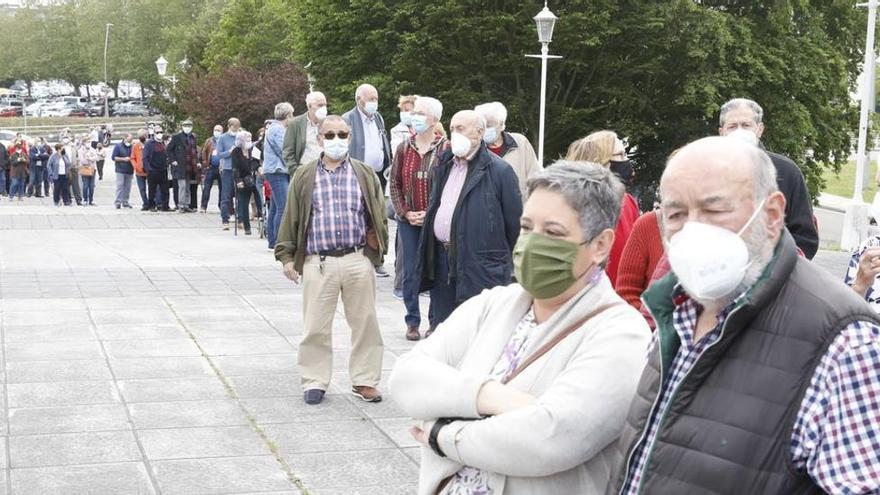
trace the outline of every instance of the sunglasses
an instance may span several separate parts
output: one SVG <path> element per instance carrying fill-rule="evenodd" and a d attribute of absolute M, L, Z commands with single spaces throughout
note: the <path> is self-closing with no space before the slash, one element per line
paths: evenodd
<path fill-rule="evenodd" d="M 337 137 L 344 139 L 348 139 L 349 135 L 349 131 L 341 131 L 337 132 L 330 131 L 323 133 L 324 139 L 331 140 Z"/>

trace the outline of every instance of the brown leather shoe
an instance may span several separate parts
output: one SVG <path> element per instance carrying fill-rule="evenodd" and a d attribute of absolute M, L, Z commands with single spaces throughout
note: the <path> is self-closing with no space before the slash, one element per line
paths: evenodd
<path fill-rule="evenodd" d="M 407 326 L 406 339 L 410 341 L 417 341 L 421 339 L 421 335 L 417 326 Z"/>
<path fill-rule="evenodd" d="M 352 386 L 352 394 L 358 397 L 367 402 L 379 402 L 383 399 L 380 393 L 376 388 L 367 386 Z"/>

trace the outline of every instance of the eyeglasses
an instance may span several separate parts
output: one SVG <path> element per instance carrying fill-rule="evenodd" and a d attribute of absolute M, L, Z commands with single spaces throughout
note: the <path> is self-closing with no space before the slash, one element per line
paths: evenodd
<path fill-rule="evenodd" d="M 339 131 L 337 132 L 330 131 L 323 133 L 324 139 L 331 140 L 337 137 L 344 139 L 348 139 L 349 135 L 349 131 Z"/>

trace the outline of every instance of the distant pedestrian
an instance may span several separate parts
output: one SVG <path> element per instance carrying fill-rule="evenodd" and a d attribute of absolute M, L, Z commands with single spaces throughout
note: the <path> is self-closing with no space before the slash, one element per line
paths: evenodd
<path fill-rule="evenodd" d="M 66 155 L 66 150 L 62 144 L 59 143 L 55 145 L 55 152 L 48 161 L 47 170 L 48 175 L 53 184 L 53 202 L 56 207 L 61 205 L 63 200 L 64 206 L 71 206 L 71 199 L 68 185 L 69 173 L 72 163 L 71 158 Z"/>
<path fill-rule="evenodd" d="M 149 206 L 151 211 L 159 210 L 165 212 L 170 211 L 169 204 L 168 177 L 168 166 L 166 146 L 162 138 L 163 134 L 161 127 L 155 126 L 153 138 L 147 140 L 144 146 L 143 159 L 145 169 L 147 173 Z"/>
<path fill-rule="evenodd" d="M 213 135 L 204 142 L 202 149 L 202 161 L 203 167 L 201 204 L 200 209 L 202 213 L 206 213 L 211 194 L 211 191 L 216 182 L 218 191 L 217 198 L 217 204 L 219 210 L 222 194 L 221 190 L 222 184 L 220 173 L 220 159 L 218 153 L 217 144 L 219 139 L 223 133 L 223 127 L 220 125 L 216 125 L 213 130 Z"/>
<path fill-rule="evenodd" d="M 227 132 L 219 137 L 217 144 L 218 156 L 220 159 L 221 193 L 221 218 L 223 230 L 229 230 L 229 221 L 232 204 L 233 195 L 235 190 L 234 183 L 234 175 L 232 163 L 231 154 L 235 147 L 236 135 L 241 128 L 240 121 L 235 117 L 228 119 Z"/>
<path fill-rule="evenodd" d="M 236 137 L 236 145 L 231 154 L 232 159 L 236 193 L 236 207 L 237 221 L 243 226 L 245 235 L 252 235 L 249 214 L 249 205 L 252 196 L 257 194 L 256 178 L 259 162 L 251 155 L 252 141 L 251 134 L 245 130 L 240 130 Z"/>
<path fill-rule="evenodd" d="M 73 198 L 78 206 L 82 206 L 82 201 L 81 182 L 79 178 L 79 166 L 76 159 L 77 153 L 77 147 L 71 135 L 69 127 L 61 130 L 61 142 L 64 147 L 66 156 L 70 159 L 71 163 L 68 175 L 68 184 Z"/>
<path fill-rule="evenodd" d="M 106 160 L 106 149 L 102 142 L 98 142 L 95 148 L 98 154 L 98 158 L 96 162 L 98 175 L 98 180 L 101 181 L 103 180 L 105 160 Z"/>
<path fill-rule="evenodd" d="M 134 169 L 131 163 L 132 135 L 129 133 L 124 136 L 124 139 L 115 146 L 111 157 L 115 164 L 116 182 L 116 194 L 115 205 L 116 209 L 125 208 L 132 208 L 129 202 L 131 188 Z"/>
<path fill-rule="evenodd" d="M 541 169 L 533 147 L 526 136 L 518 133 L 507 132 L 506 125 L 508 114 L 506 107 L 501 102 L 492 102 L 476 106 L 474 110 L 486 120 L 487 127 L 484 139 L 490 151 L 500 157 L 514 169 L 518 178 L 521 193 L 525 198 L 526 190 L 526 183 L 529 178 Z"/>
<path fill-rule="evenodd" d="M 22 138 L 16 138 L 9 149 L 10 175 L 11 183 L 9 193 L 10 200 L 17 196 L 19 201 L 22 201 L 25 194 L 27 180 L 29 173 L 28 169 L 30 158 L 26 147 Z"/>
<path fill-rule="evenodd" d="M 52 153 L 51 147 L 46 143 L 45 138 L 41 137 L 30 151 L 32 156 L 31 165 L 31 175 L 29 189 L 29 193 L 38 198 L 43 197 L 44 191 L 46 196 L 50 195 L 48 187 L 44 188 L 46 178 L 48 160 Z"/>
<path fill-rule="evenodd" d="M 285 136 L 289 123 L 293 117 L 294 109 L 290 103 L 284 102 L 275 105 L 274 114 L 275 119 L 270 121 L 267 128 L 263 146 L 263 174 L 271 189 L 272 193 L 268 214 L 266 221 L 268 248 L 274 249 L 278 231 L 284 211 L 290 178 L 287 167 L 283 159 L 283 148 Z"/>
<path fill-rule="evenodd" d="M 7 187 L 7 174 L 8 174 L 10 165 L 9 160 L 9 155 L 7 147 L 0 144 L 0 198 L 6 195 Z"/>
<path fill-rule="evenodd" d="M 140 129 L 137 133 L 137 139 L 133 141 L 131 155 L 131 163 L 134 170 L 134 175 L 142 203 L 141 211 L 145 211 L 149 210 L 149 200 L 147 194 L 147 175 L 143 161 L 143 152 L 147 137 L 147 133 L 146 129 Z"/>
<path fill-rule="evenodd" d="M 288 200 L 275 248 L 275 258 L 283 264 L 284 274 L 297 284 L 302 274 L 304 333 L 297 356 L 305 402 L 313 405 L 321 402 L 331 382 L 333 352 L 331 342 L 333 318 L 341 295 L 347 321 L 352 333 L 352 346 L 349 368 L 353 394 L 367 402 L 377 402 L 382 399 L 378 387 L 382 371 L 383 345 L 376 313 L 374 265 L 380 265 L 387 245 L 387 227 L 383 193 L 375 172 L 360 161 L 350 158 L 348 151 L 351 139 L 348 123 L 338 116 L 328 116 L 322 123 L 318 140 L 324 151 L 319 160 L 298 167 L 292 179 Z"/>
<path fill-rule="evenodd" d="M 79 165 L 79 174 L 82 184 L 83 202 L 87 205 L 94 206 L 94 196 L 95 186 L 97 153 L 95 149 L 91 147 L 88 134 L 85 134 L 81 140 L 77 152 L 77 158 Z"/>
<path fill-rule="evenodd" d="M 167 147 L 168 160 L 170 164 L 172 180 L 176 181 L 178 185 L 178 210 L 181 214 L 196 211 L 191 206 L 191 183 L 197 183 L 199 175 L 199 160 L 196 137 L 192 132 L 193 128 L 192 120 L 187 119 L 182 123 L 181 131 L 172 137 Z"/>

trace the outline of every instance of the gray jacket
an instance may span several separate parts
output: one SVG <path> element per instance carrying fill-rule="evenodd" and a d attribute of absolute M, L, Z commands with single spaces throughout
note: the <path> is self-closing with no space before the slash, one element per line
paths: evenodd
<path fill-rule="evenodd" d="M 350 157 L 360 161 L 364 161 L 365 149 L 365 143 L 363 125 L 360 113 L 356 107 L 341 116 L 347 121 L 351 129 Z M 384 122 L 382 116 L 377 112 L 375 115 L 377 126 L 382 137 L 384 158 L 382 172 L 391 165 L 391 148 Z"/>

